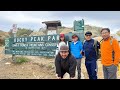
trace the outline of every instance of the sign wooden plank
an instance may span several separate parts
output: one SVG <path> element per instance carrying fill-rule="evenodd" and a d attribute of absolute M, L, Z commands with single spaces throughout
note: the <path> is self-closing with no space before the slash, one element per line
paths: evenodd
<path fill-rule="evenodd" d="M 54 35 L 56 34 L 52 35 L 47 35 L 37 36 L 21 37 L 17 37 L 7 38 L 5 41 L 5 54 L 20 55 L 36 56 L 51 56 L 51 57 L 55 56 L 55 52 L 57 47 L 57 45 L 59 41 L 59 34 Z M 65 34 L 65 37 L 67 41 L 72 41 L 72 36 L 73 34 L 77 34 L 81 42 L 82 41 L 84 40 L 84 21 L 83 19 L 78 21 L 75 20 L 74 23 L 74 31 L 76 32 L 72 33 L 69 33 Z M 16 29 L 16 27 L 14 26 L 15 28 L 13 29 Z"/>
<path fill-rule="evenodd" d="M 33 50 L 11 50 L 9 49 L 4 51 L 6 52 L 4 53 L 9 54 L 18 55 L 22 55 L 35 56 L 54 56 L 55 55 L 55 51 L 47 51 Z"/>
<path fill-rule="evenodd" d="M 7 48 L 12 49 L 41 49 L 45 48 L 50 49 L 51 48 L 52 49 L 56 49 L 57 47 L 57 43 L 59 42 L 46 42 L 42 43 L 17 43 L 13 44 Z"/>
<path fill-rule="evenodd" d="M 19 37 L 11 38 L 12 40 L 10 41 L 14 43 L 18 43 L 31 42 L 46 42 L 44 41 L 52 42 L 50 41 L 54 42 L 59 41 L 59 35 L 45 35 L 43 36 L 38 36 L 24 37 Z"/>
<path fill-rule="evenodd" d="M 19 55 L 23 55 L 36 56 L 52 56 L 52 58 L 55 54 L 55 52 L 57 45 L 57 44 L 59 40 L 59 35 L 47 35 L 43 36 L 39 36 L 25 37 L 21 37 L 7 38 L 5 42 L 6 43 L 5 50 L 5 54 Z"/>

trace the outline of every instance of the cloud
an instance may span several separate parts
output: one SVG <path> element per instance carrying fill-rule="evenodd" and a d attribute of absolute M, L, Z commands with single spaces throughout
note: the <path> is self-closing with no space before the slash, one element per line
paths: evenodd
<path fill-rule="evenodd" d="M 35 23 L 37 23 L 41 20 L 38 18 L 34 18 L 30 16 L 28 16 L 21 12 L 9 12 L 7 13 L 9 14 L 4 17 L 11 22 L 18 23 L 32 23 L 30 22 Z"/>
<path fill-rule="evenodd" d="M 42 24 L 43 21 L 52 20 L 54 20 L 55 19 L 56 21 L 56 17 L 51 15 L 53 14 L 52 13 L 48 11 L 4 11 L 6 12 L 0 11 L 0 29 L 3 30 L 8 31 L 12 28 L 12 24 L 18 24 L 19 27 L 26 28 L 37 29 L 37 31 L 40 27 L 44 26 L 46 26 Z"/>
<path fill-rule="evenodd" d="M 1 15 L 0 16 L 1 16 L 5 19 L 9 21 L 9 22 L 22 23 L 39 23 L 45 20 L 52 20 L 53 19 L 52 14 L 51 12 L 47 11 L 6 11 L 8 12 L 0 12 L 0 14 L 2 13 L 2 15 Z"/>
<path fill-rule="evenodd" d="M 86 26 L 88 24 L 94 26 L 105 27 L 109 27 L 113 32 L 117 30 L 118 28 L 119 30 L 120 24 L 120 12 L 118 11 L 0 11 L 0 29 L 7 31 L 11 28 L 12 28 L 12 24 L 18 24 L 19 27 L 29 28 L 38 30 L 40 28 L 45 26 L 46 25 L 41 23 L 44 21 L 57 20 L 61 20 L 62 26 L 71 27 L 73 27 L 73 24 L 74 20 L 79 20 L 84 19 L 85 21 Z"/>

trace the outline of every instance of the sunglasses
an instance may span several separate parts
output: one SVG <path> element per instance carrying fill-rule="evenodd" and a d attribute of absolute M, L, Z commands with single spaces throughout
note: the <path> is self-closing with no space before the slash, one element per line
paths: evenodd
<path fill-rule="evenodd" d="M 90 35 L 85 35 L 88 36 L 92 36 Z"/>

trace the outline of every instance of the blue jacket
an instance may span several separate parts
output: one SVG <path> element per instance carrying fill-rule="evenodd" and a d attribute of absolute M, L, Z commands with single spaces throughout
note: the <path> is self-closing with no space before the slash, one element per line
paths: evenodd
<path fill-rule="evenodd" d="M 79 53 L 83 50 L 83 46 L 81 41 L 78 41 L 75 45 L 74 42 L 71 42 L 70 45 L 70 50 L 73 55 L 76 59 L 81 59 L 82 57 L 83 56 Z"/>
<path fill-rule="evenodd" d="M 90 39 L 92 40 L 86 41 L 84 42 L 83 49 L 86 59 L 86 61 L 90 61 L 97 60 L 96 52 L 94 46 L 93 47 L 94 41 L 94 39 Z"/>

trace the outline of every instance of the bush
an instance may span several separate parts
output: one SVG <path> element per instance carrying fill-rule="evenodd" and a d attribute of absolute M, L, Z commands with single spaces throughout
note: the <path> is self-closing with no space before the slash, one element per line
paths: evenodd
<path fill-rule="evenodd" d="M 53 69 L 54 69 L 54 65 L 50 64 L 46 67 L 50 70 Z"/>
<path fill-rule="evenodd" d="M 30 61 L 28 58 L 22 57 L 17 57 L 16 59 L 16 63 L 20 64 Z"/>

